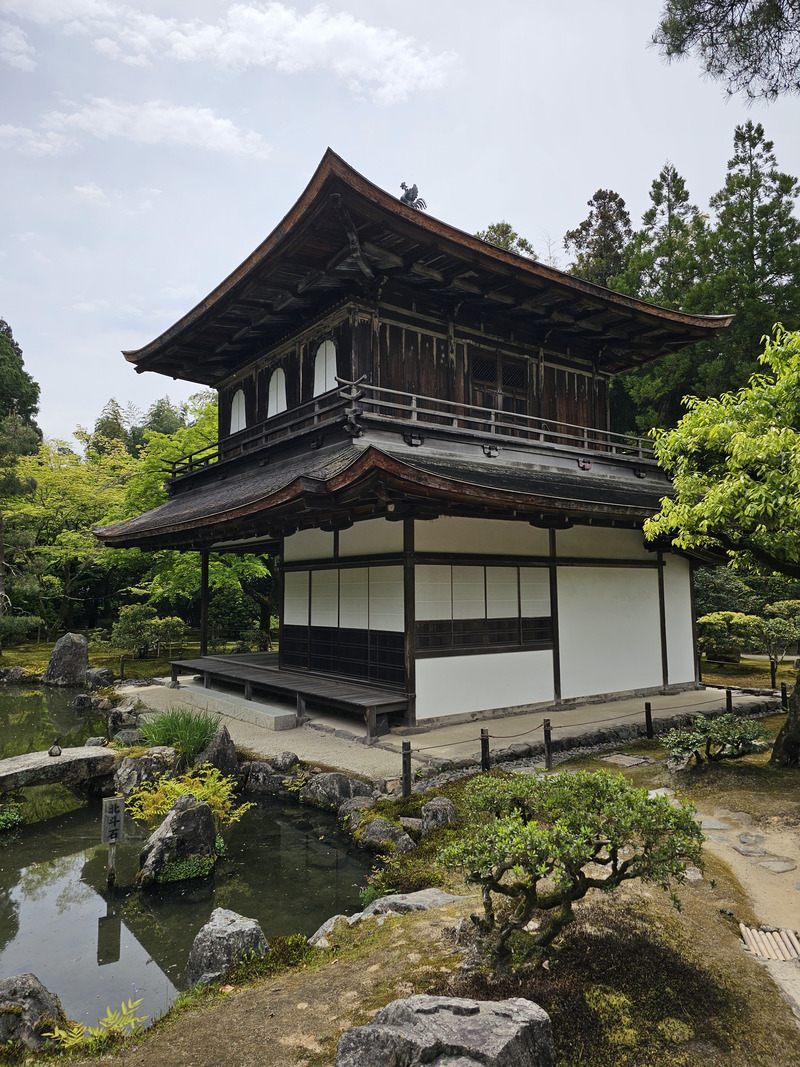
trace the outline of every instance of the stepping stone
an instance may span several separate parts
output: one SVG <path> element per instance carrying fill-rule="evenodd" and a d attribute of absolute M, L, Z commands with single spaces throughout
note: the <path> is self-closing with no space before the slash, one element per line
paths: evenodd
<path fill-rule="evenodd" d="M 738 839 L 741 844 L 753 846 L 762 845 L 765 839 L 763 835 L 746 833 L 742 833 L 738 835 Z"/>
<path fill-rule="evenodd" d="M 732 845 L 733 849 L 743 856 L 748 857 L 758 857 L 769 856 L 769 851 L 758 846 L 736 845 Z"/>
<path fill-rule="evenodd" d="M 700 822 L 702 829 L 707 830 L 727 830 L 729 829 L 728 825 L 717 819 L 697 813 L 695 819 Z"/>
<path fill-rule="evenodd" d="M 783 857 L 776 857 L 760 861 L 758 865 L 773 872 L 779 874 L 787 873 L 797 869 L 797 865 L 787 858 Z"/>
<path fill-rule="evenodd" d="M 670 797 L 674 795 L 674 791 L 670 789 L 665 787 L 655 789 L 647 791 L 649 797 L 661 796 L 665 796 Z"/>
<path fill-rule="evenodd" d="M 698 867 L 690 866 L 685 869 L 684 876 L 686 881 L 692 883 L 696 883 L 703 880 L 703 873 Z"/>
<path fill-rule="evenodd" d="M 637 756 L 618 753 L 614 753 L 600 758 L 606 762 L 625 767 L 634 767 L 640 765 L 653 763 L 652 759 L 648 757 Z"/>
<path fill-rule="evenodd" d="M 711 833 L 706 835 L 707 839 L 722 844 L 731 844 L 730 838 L 723 834 L 719 833 Z"/>

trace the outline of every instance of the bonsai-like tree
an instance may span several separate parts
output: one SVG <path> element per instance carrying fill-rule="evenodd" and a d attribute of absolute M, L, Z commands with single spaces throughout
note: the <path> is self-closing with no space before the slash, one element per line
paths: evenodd
<path fill-rule="evenodd" d="M 472 915 L 494 967 L 508 968 L 513 950 L 526 961 L 515 969 L 537 968 L 545 960 L 548 948 L 573 918 L 573 905 L 593 889 L 609 892 L 634 877 L 669 889 L 672 880 L 682 882 L 687 864 L 701 865 L 702 832 L 688 806 L 673 807 L 664 796 L 650 797 L 646 790 L 633 788 L 621 777 L 602 773 L 578 772 L 535 777 L 520 775 L 476 778 L 467 785 L 468 827 L 440 851 L 438 861 L 446 867 L 463 869 L 468 882 L 482 886 L 483 917 Z"/>

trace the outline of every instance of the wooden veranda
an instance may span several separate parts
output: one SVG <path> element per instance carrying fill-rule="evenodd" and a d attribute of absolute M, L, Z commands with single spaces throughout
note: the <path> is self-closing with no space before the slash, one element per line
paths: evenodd
<path fill-rule="evenodd" d="M 278 654 L 265 652 L 231 655 L 209 655 L 194 659 L 171 661 L 172 680 L 176 682 L 181 674 L 201 675 L 205 689 L 216 683 L 243 689 L 244 698 L 251 701 L 257 693 L 295 702 L 299 717 L 304 714 L 308 705 L 341 711 L 363 717 L 368 738 L 388 731 L 390 720 L 397 719 L 404 721 L 410 703 L 407 695 L 397 690 L 379 688 L 344 679 L 309 672 L 279 669 Z"/>

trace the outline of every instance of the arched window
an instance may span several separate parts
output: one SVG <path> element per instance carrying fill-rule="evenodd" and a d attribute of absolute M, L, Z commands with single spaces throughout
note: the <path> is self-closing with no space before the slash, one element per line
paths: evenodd
<path fill-rule="evenodd" d="M 315 356 L 314 367 L 314 397 L 318 396 L 336 387 L 336 346 L 332 340 L 326 340 L 318 348 Z"/>
<path fill-rule="evenodd" d="M 238 388 L 233 397 L 231 407 L 230 433 L 234 434 L 246 428 L 246 411 L 244 390 Z"/>
<path fill-rule="evenodd" d="M 272 374 L 269 384 L 268 399 L 267 418 L 273 417 L 287 409 L 285 374 L 282 368 L 277 368 Z"/>

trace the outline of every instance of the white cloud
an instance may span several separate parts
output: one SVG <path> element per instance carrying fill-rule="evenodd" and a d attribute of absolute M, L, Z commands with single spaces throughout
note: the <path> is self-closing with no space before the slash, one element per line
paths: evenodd
<path fill-rule="evenodd" d="M 95 183 L 90 182 L 85 185 L 79 186 L 75 186 L 73 191 L 77 199 L 96 205 L 106 206 L 111 203 L 111 199 L 105 191 Z"/>
<path fill-rule="evenodd" d="M 0 58 L 11 66 L 27 72 L 33 71 L 36 67 L 35 50 L 28 42 L 26 35 L 22 29 L 7 22 L 0 20 Z"/>
<path fill-rule="evenodd" d="M 270 148 L 255 131 L 240 130 L 231 120 L 217 117 L 211 109 L 178 105 L 156 100 L 140 104 L 119 103 L 105 98 L 96 98 L 86 106 L 70 112 L 54 111 L 45 116 L 38 129 L 0 124 L 0 145 L 15 147 L 33 155 L 54 155 L 76 142 L 79 136 L 89 134 L 101 140 L 120 137 L 136 143 L 152 145 L 166 143 L 263 158 L 269 155 Z"/>
<path fill-rule="evenodd" d="M 332 12 L 322 4 L 304 13 L 278 0 L 233 3 L 216 23 L 168 18 L 102 0 L 11 0 L 0 0 L 0 9 L 41 22 L 61 22 L 68 31 L 79 29 L 93 37 L 95 48 L 106 57 L 135 66 L 144 66 L 159 58 L 182 62 L 204 62 L 227 70 L 263 66 L 289 75 L 314 70 L 329 71 L 358 95 L 367 93 L 380 103 L 393 105 L 417 91 L 442 87 L 456 59 L 452 53 L 437 52 L 392 28 L 372 26 L 344 11 Z"/>

